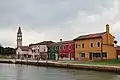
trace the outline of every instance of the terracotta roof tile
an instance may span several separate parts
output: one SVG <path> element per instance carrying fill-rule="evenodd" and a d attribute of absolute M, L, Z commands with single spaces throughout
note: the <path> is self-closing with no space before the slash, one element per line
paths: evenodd
<path fill-rule="evenodd" d="M 85 35 L 80 36 L 74 39 L 75 40 L 77 40 L 88 39 L 94 38 L 103 37 L 101 36 L 107 32 L 103 32 L 101 33 L 97 33 Z"/>
<path fill-rule="evenodd" d="M 37 45 L 50 45 L 50 44 L 55 42 L 52 41 L 42 41 L 44 42 L 40 42 L 35 44 L 31 44 L 28 46 Z"/>
<path fill-rule="evenodd" d="M 70 41 L 63 41 L 57 43 L 59 44 L 65 44 L 74 43 L 73 40 L 68 40 Z"/>
<path fill-rule="evenodd" d="M 120 50 L 120 46 L 118 46 L 114 48 L 117 50 Z"/>
<path fill-rule="evenodd" d="M 27 51 L 31 48 L 28 46 L 21 46 L 19 47 L 23 50 L 21 51 Z"/>

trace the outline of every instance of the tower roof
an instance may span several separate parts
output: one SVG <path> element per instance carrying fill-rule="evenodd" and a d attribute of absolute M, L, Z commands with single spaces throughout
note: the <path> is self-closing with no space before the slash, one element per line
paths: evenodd
<path fill-rule="evenodd" d="M 18 34 L 22 34 L 21 28 L 20 25 L 17 33 Z"/>

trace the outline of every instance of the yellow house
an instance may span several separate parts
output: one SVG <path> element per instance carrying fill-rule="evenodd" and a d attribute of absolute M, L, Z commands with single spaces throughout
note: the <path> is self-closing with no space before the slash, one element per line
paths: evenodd
<path fill-rule="evenodd" d="M 110 59 L 116 59 L 116 51 L 114 47 L 114 36 L 111 35 L 109 31 L 109 26 L 107 23 L 106 28 L 106 32 L 92 34 L 84 35 L 78 37 L 74 39 L 75 43 L 75 59 L 78 60 L 95 60 Z"/>

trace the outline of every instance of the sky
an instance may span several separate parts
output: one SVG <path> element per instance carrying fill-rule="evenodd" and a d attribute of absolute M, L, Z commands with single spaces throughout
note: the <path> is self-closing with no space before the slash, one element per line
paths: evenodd
<path fill-rule="evenodd" d="M 110 25 L 110 31 L 115 37 L 119 45 L 120 37 L 120 0 L 0 0 L 0 44 L 2 44 L 4 46 L 16 47 L 16 36 L 18 28 L 18 26 L 21 26 L 22 31 L 23 35 L 23 45 L 28 45 L 28 44 L 40 42 L 46 40 L 59 41 L 59 39 L 67 40 L 71 40 L 81 35 L 86 34 L 100 32 L 104 32 L 105 30 L 105 25 L 108 24 Z"/>

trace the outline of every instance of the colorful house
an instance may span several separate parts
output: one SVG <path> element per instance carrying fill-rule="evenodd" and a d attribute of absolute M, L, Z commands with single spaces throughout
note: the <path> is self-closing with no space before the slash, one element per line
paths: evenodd
<path fill-rule="evenodd" d="M 41 60 L 45 60 L 47 58 L 48 54 L 48 46 L 54 42 L 51 41 L 43 41 L 41 42 L 33 44 L 30 44 L 29 46 L 31 49 L 32 53 L 34 56 L 34 58 L 40 58 Z"/>
<path fill-rule="evenodd" d="M 62 38 L 59 43 L 58 41 L 59 49 L 59 60 L 74 60 L 75 58 L 75 53 L 74 42 L 72 41 L 62 41 Z"/>
<path fill-rule="evenodd" d="M 48 59 L 51 60 L 58 60 L 58 55 L 59 47 L 57 43 L 53 43 L 49 45 L 48 48 Z"/>
<path fill-rule="evenodd" d="M 117 59 L 120 59 L 120 46 L 116 46 L 118 47 L 115 47 L 116 51 L 116 53 Z"/>
<path fill-rule="evenodd" d="M 110 35 L 109 29 L 109 25 L 107 23 L 106 28 L 106 32 L 92 34 L 84 35 L 78 37 L 74 39 L 75 43 L 75 59 L 78 60 L 95 60 L 110 59 L 115 59 L 116 57 L 116 51 L 114 47 L 114 37 L 111 33 Z"/>

